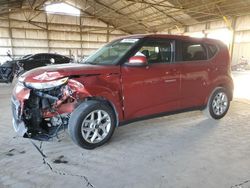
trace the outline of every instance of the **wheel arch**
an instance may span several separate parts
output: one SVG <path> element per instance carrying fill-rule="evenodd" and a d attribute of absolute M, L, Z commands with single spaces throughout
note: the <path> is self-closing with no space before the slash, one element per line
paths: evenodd
<path fill-rule="evenodd" d="M 233 91 L 228 84 L 222 83 L 220 84 L 219 84 L 212 88 L 211 89 L 205 100 L 204 107 L 202 108 L 206 108 L 206 107 L 208 103 L 210 98 L 217 89 L 221 88 L 225 88 L 229 95 L 229 101 L 232 101 L 233 99 Z"/>
<path fill-rule="evenodd" d="M 222 83 L 218 85 L 215 89 L 219 87 L 225 88 L 229 95 L 229 100 L 232 101 L 233 99 L 233 87 L 232 89 L 230 85 L 225 83 Z"/>
<path fill-rule="evenodd" d="M 110 101 L 107 99 L 103 97 L 97 96 L 90 96 L 92 97 L 87 97 L 86 96 L 85 101 L 93 100 L 104 103 L 110 107 L 113 111 L 115 115 L 116 126 L 120 125 L 119 124 L 119 115 L 114 104 Z"/>
<path fill-rule="evenodd" d="M 232 101 L 233 100 L 233 96 L 234 86 L 232 78 L 229 76 L 221 76 L 211 82 L 210 85 L 208 94 L 204 102 L 205 106 L 206 106 L 210 97 L 217 88 L 225 88 L 228 93 L 229 97 L 229 101 Z"/>
<path fill-rule="evenodd" d="M 212 102 L 215 96 L 217 95 L 216 92 L 224 91 L 226 92 L 228 91 L 225 85 L 218 85 L 218 86 L 214 88 L 210 94 L 210 96 L 208 98 L 206 105 L 204 109 L 202 109 L 205 114 L 206 115 L 210 118 L 211 117 L 214 119 L 220 119 L 225 116 L 229 108 L 230 104 L 230 96 L 227 97 L 229 97 L 228 101 L 229 102 L 225 104 L 227 105 L 225 111 L 220 114 L 216 114 L 213 109 Z M 228 95 L 227 93 L 226 95 Z"/>

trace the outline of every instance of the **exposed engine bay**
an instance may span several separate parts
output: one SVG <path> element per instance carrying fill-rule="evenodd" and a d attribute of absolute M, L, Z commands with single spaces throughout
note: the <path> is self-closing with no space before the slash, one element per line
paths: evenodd
<path fill-rule="evenodd" d="M 74 89 L 74 84 L 77 84 L 78 88 L 80 83 L 74 80 L 68 80 L 61 85 L 55 87 L 43 89 L 37 89 L 33 88 L 27 84 L 23 83 L 23 88 L 28 91 L 28 95 L 25 95 L 26 99 L 22 101 L 22 103 L 17 102 L 15 99 L 12 99 L 13 110 L 13 114 L 17 115 L 14 117 L 15 121 L 16 130 L 22 126 L 22 130 L 17 131 L 24 135 L 21 136 L 25 137 L 30 138 L 38 140 L 48 140 L 58 136 L 59 132 L 67 127 L 71 112 L 73 111 L 77 104 L 78 95 L 78 91 Z"/>
<path fill-rule="evenodd" d="M 115 66 L 100 66 L 84 64 L 69 64 L 65 65 L 52 65 L 47 71 L 48 67 L 43 67 L 31 70 L 21 75 L 18 79 L 18 81 L 13 90 L 12 97 L 12 112 L 13 116 L 12 123 L 14 129 L 18 136 L 37 140 L 46 141 L 52 140 L 52 138 L 61 138 L 61 134 L 63 130 L 68 129 L 67 132 L 71 132 L 69 128 L 75 128 L 77 123 L 75 122 L 77 118 L 73 116 L 75 114 L 80 117 L 84 110 L 80 111 L 80 107 L 84 106 L 100 104 L 113 116 L 113 125 L 118 125 L 118 119 L 123 118 L 122 103 L 120 71 L 119 67 Z M 96 137 L 94 141 L 101 138 L 98 134 L 104 135 L 107 134 L 101 131 L 100 125 L 93 126 L 104 122 L 100 120 L 104 114 L 100 110 L 101 114 L 94 113 L 94 116 L 91 116 L 91 122 L 83 126 L 85 127 L 90 126 L 96 130 L 90 134 Z"/>
<path fill-rule="evenodd" d="M 26 125 L 33 125 L 28 128 L 27 136 L 31 136 L 36 137 L 39 135 L 40 139 L 48 139 L 52 137 L 57 136 L 59 130 L 63 129 L 68 124 L 68 120 L 70 116 L 70 113 L 59 114 L 57 111 L 57 108 L 64 103 L 72 102 L 75 100 L 71 96 L 72 92 L 69 87 L 66 85 L 51 89 L 47 91 L 43 91 L 31 90 L 30 96 L 28 100 L 24 104 L 23 119 Z M 51 117 L 47 114 L 53 114 L 56 116 Z"/>

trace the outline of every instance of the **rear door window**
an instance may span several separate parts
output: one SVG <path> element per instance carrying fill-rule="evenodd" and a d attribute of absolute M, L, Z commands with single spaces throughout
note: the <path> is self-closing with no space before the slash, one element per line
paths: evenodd
<path fill-rule="evenodd" d="M 187 42 L 182 41 L 184 42 L 181 42 L 181 47 L 182 61 L 198 61 L 207 60 L 207 51 L 203 44 L 199 43 Z"/>

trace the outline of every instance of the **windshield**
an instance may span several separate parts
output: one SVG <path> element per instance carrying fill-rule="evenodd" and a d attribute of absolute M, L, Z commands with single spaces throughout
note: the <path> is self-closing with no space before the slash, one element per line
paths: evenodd
<path fill-rule="evenodd" d="M 106 45 L 101 48 L 92 55 L 86 59 L 81 62 L 81 63 L 94 64 L 115 64 L 133 47 L 134 47 L 139 40 L 140 39 L 129 38 L 125 39 L 117 40 Z"/>

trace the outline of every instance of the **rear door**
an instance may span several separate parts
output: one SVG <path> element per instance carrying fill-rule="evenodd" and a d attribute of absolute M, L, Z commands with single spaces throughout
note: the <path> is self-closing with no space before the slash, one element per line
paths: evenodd
<path fill-rule="evenodd" d="M 203 105 L 206 98 L 208 94 L 208 89 L 210 73 L 210 62 L 208 59 L 207 47 L 203 44 L 198 42 L 182 41 L 178 41 L 177 44 L 178 54 L 177 63 L 181 65 L 181 107 L 184 108 L 194 107 Z"/>
<path fill-rule="evenodd" d="M 139 67 L 135 66 L 127 66 L 125 63 L 121 68 L 121 75 L 123 86 L 124 110 L 126 120 L 140 117 L 174 110 L 179 109 L 180 105 L 179 103 L 180 93 L 180 76 L 179 65 L 174 64 L 174 52 L 175 44 L 173 40 L 161 39 L 149 39 L 143 43 L 139 51 L 138 51 L 133 55 L 138 56 L 145 55 L 148 61 L 148 65 Z"/>

